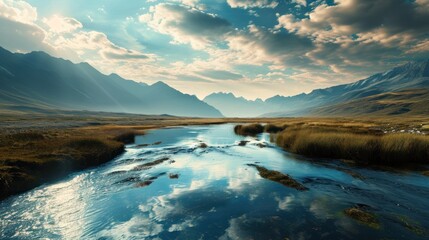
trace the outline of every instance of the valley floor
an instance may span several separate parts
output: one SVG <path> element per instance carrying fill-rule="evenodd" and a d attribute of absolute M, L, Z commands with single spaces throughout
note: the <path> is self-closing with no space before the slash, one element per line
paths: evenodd
<path fill-rule="evenodd" d="M 159 128 L 175 126 L 232 123 L 265 123 L 280 126 L 300 126 L 304 128 L 310 128 L 319 127 L 364 132 L 369 133 L 386 134 L 394 132 L 407 133 L 415 135 L 424 135 L 429 133 L 429 117 L 389 118 L 363 118 L 358 120 L 349 118 L 261 118 L 246 119 L 230 118 L 218 119 L 182 118 L 167 116 L 157 116 L 80 112 L 66 112 L 47 115 L 40 114 L 24 115 L 1 115 L 0 120 L 0 199 L 31 189 L 44 183 L 64 176 L 74 171 L 99 165 L 113 159 L 124 151 L 124 145 L 134 141 L 134 136 L 144 134 L 145 130 Z"/>

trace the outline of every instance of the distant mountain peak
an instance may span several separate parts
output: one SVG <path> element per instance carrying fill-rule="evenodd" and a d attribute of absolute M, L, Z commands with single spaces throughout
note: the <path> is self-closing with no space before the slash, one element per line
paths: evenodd
<path fill-rule="evenodd" d="M 171 88 L 169 85 L 162 81 L 159 81 L 151 85 L 153 87 L 166 87 Z"/>
<path fill-rule="evenodd" d="M 162 82 L 158 82 L 150 86 L 146 84 L 124 79 L 116 74 L 105 75 L 101 73 L 86 62 L 76 64 L 68 60 L 53 57 L 44 52 L 20 53 L 12 53 L 6 50 L 0 49 L 0 84 L 1 88 L 0 95 L 0 103 L 4 102 L 14 105 L 37 106 L 41 105 L 59 109 L 137 113 L 142 114 L 166 114 L 178 116 L 201 117 L 222 117 L 221 113 L 213 107 L 193 96 L 182 93 Z M 25 98 L 25 103 L 20 100 Z"/>

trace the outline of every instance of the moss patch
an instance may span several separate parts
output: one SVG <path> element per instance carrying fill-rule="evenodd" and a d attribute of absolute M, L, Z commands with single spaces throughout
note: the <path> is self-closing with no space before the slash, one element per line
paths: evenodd
<path fill-rule="evenodd" d="M 147 163 L 140 165 L 134 168 L 133 167 L 133 171 L 138 171 L 150 169 L 152 167 L 160 164 L 164 162 L 170 160 L 168 159 L 170 158 L 166 157 L 164 158 L 163 158 Z"/>
<path fill-rule="evenodd" d="M 269 170 L 264 167 L 259 166 L 254 164 L 248 164 L 248 166 L 250 166 L 254 167 L 258 170 L 259 174 L 261 177 L 281 184 L 288 187 L 293 188 L 299 191 L 305 191 L 309 189 L 288 175 L 277 171 L 271 170 Z"/>
<path fill-rule="evenodd" d="M 360 207 L 354 207 L 344 210 L 345 215 L 357 221 L 362 224 L 370 227 L 376 229 L 380 229 L 380 224 L 376 216 L 372 213 L 368 212 L 362 208 Z"/>
<path fill-rule="evenodd" d="M 404 216 L 396 216 L 396 218 L 400 224 L 410 231 L 418 235 L 425 235 L 426 233 L 425 229 L 421 227 L 418 223 L 409 219 L 408 217 Z"/>

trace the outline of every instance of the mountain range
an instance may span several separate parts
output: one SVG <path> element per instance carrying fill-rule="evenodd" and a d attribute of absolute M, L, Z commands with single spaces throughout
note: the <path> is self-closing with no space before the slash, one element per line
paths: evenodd
<path fill-rule="evenodd" d="M 0 107 L 3 111 L 31 111 L 40 112 L 57 109 L 146 114 L 158 115 L 163 114 L 194 117 L 258 117 L 313 116 L 347 116 L 370 115 L 429 115 L 429 60 L 412 62 L 406 64 L 353 83 L 340 85 L 288 97 L 278 95 L 264 100 L 248 100 L 242 97 L 237 97 L 231 93 L 214 93 L 209 95 L 202 101 L 193 95 L 184 94 L 162 82 L 158 82 L 151 85 L 124 79 L 117 74 L 104 75 L 87 63 L 74 64 L 70 61 L 53 57 L 43 52 L 33 52 L 26 54 L 12 53 L 0 47 Z"/>
<path fill-rule="evenodd" d="M 429 108 L 424 108 L 424 103 L 429 103 L 429 60 L 423 61 L 410 62 L 383 73 L 379 73 L 362 80 L 353 83 L 340 85 L 322 89 L 317 89 L 307 94 L 303 93 L 298 95 L 288 97 L 276 96 L 269 98 L 264 101 L 260 100 L 252 101 L 237 97 L 229 93 L 216 93 L 208 96 L 203 100 L 217 108 L 226 116 L 250 116 L 275 117 L 298 116 L 333 116 L 368 115 L 366 114 L 379 115 L 416 114 L 429 114 Z"/>
<path fill-rule="evenodd" d="M 56 109 L 135 113 L 142 114 L 166 114 L 180 116 L 205 117 L 222 117 L 221 113 L 213 107 L 193 96 L 182 93 L 162 82 L 158 82 L 152 85 L 126 80 L 115 74 L 105 75 L 101 73 L 87 63 L 75 64 L 67 60 L 53 57 L 43 52 L 33 52 L 26 54 L 12 53 L 0 47 L 0 102 L 3 108 L 18 109 Z"/>

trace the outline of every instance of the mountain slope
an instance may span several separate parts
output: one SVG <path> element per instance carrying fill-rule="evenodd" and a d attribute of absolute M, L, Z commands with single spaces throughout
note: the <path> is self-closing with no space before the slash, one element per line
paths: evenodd
<path fill-rule="evenodd" d="M 356 111 L 362 114 L 374 112 L 370 109 L 362 109 L 366 106 L 365 101 L 370 101 L 372 108 L 386 109 L 377 113 L 379 114 L 393 112 L 394 106 L 385 106 L 377 105 L 370 96 L 379 96 L 390 97 L 397 96 L 392 94 L 382 95 L 385 93 L 389 93 L 407 90 L 408 89 L 429 89 L 429 60 L 423 61 L 411 62 L 393 69 L 384 73 L 379 73 L 367 78 L 353 83 L 340 85 L 322 89 L 317 89 L 307 94 L 303 93 L 298 95 L 287 97 L 277 95 L 262 101 L 263 100 L 250 101 L 243 98 L 239 98 L 230 93 L 214 93 L 206 97 L 204 101 L 220 110 L 225 116 L 232 117 L 253 117 L 257 116 L 268 117 L 299 116 L 310 115 L 314 114 L 319 115 L 325 114 L 326 115 L 334 114 L 332 109 L 336 109 L 335 114 L 339 115 L 343 114 L 354 115 L 352 104 L 356 103 L 351 101 L 362 99 L 359 103 L 363 105 Z M 347 111 L 340 106 L 347 106 Z M 418 112 L 410 110 L 410 114 Z M 403 96 L 410 96 L 408 93 Z M 401 95 L 408 91 L 400 93 Z"/>
<path fill-rule="evenodd" d="M 358 99 L 362 99 L 367 97 L 390 92 L 394 92 L 409 89 L 429 89 L 429 59 L 428 61 L 412 62 L 383 73 L 376 74 L 366 79 L 349 84 L 340 85 L 324 89 L 317 89 L 308 94 L 302 94 L 290 97 L 283 97 L 277 96 L 264 101 L 269 104 L 275 104 L 282 109 L 273 113 L 263 114 L 270 117 L 309 115 L 315 109 L 320 107 L 339 104 Z"/>
<path fill-rule="evenodd" d="M 314 109 L 308 114 L 316 116 L 359 116 L 363 115 L 378 116 L 384 116 L 388 115 L 392 116 L 397 115 L 429 115 L 429 89 L 410 89 L 394 92 L 384 93 L 342 103 Z"/>
<path fill-rule="evenodd" d="M 151 86 L 124 79 L 115 74 L 107 76 L 99 72 L 87 63 L 74 64 L 69 61 L 52 57 L 42 52 L 34 52 L 27 54 L 12 53 L 0 47 L 0 83 L 1 87 L 0 102 L 19 105 L 44 105 L 56 108 L 75 110 L 81 110 L 157 114 L 167 114 L 181 116 L 206 117 L 222 117 L 221 113 L 216 109 L 193 96 L 181 93 L 165 84 L 158 83 Z"/>
<path fill-rule="evenodd" d="M 261 99 L 257 99 L 253 101 L 248 100 L 242 97 L 237 97 L 230 93 L 213 93 L 204 98 L 203 101 L 218 109 L 221 109 L 221 113 L 225 116 L 230 117 L 252 117 L 260 115 L 266 113 L 266 105 Z"/>

